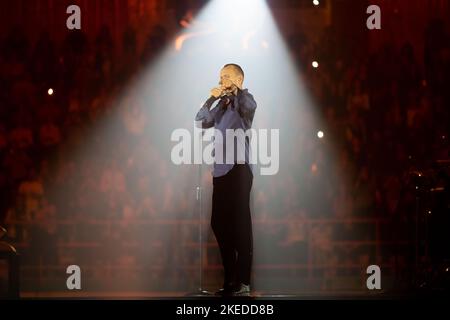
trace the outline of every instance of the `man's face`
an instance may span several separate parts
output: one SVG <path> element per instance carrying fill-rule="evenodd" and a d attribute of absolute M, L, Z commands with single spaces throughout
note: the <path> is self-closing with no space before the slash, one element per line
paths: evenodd
<path fill-rule="evenodd" d="M 243 79 L 241 75 L 237 72 L 235 70 L 233 67 L 226 67 L 221 70 L 220 75 L 220 80 L 219 84 L 226 90 L 233 90 L 237 87 L 241 89 L 242 89 L 242 83 Z"/>

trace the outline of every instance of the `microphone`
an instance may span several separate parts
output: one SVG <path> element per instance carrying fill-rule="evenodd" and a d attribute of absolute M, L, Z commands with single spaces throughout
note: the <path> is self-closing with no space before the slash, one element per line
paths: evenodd
<path fill-rule="evenodd" d="M 233 91 L 229 89 L 224 89 L 222 92 L 222 94 L 220 96 L 221 101 L 223 101 L 223 106 L 228 106 L 231 102 L 232 101 L 231 98 L 233 95 Z"/>
<path fill-rule="evenodd" d="M 223 101 L 223 105 L 226 106 L 228 106 L 230 104 L 231 100 L 230 98 L 231 94 L 228 92 L 225 93 L 220 96 L 221 101 Z"/>
<path fill-rule="evenodd" d="M 221 93 L 223 94 L 219 97 L 221 98 L 225 97 L 233 95 L 232 94 L 232 92 L 228 90 L 225 90 Z"/>

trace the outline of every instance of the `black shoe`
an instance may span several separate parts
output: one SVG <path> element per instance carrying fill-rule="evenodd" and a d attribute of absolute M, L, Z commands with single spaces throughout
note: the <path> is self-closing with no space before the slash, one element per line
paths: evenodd
<path fill-rule="evenodd" d="M 6 229 L 0 226 L 0 240 L 5 234 L 6 236 L 7 230 Z"/>
<path fill-rule="evenodd" d="M 237 290 L 236 284 L 232 283 L 226 283 L 228 284 L 224 284 L 224 285 L 222 288 L 215 292 L 215 295 L 218 296 L 230 296 L 234 293 L 233 292 Z"/>

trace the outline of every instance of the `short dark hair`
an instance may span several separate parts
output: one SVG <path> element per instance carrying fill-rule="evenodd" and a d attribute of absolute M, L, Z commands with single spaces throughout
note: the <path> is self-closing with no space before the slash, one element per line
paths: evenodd
<path fill-rule="evenodd" d="M 224 65 L 223 69 L 224 68 L 229 67 L 233 67 L 244 79 L 244 72 L 242 68 L 237 64 L 231 63 Z"/>

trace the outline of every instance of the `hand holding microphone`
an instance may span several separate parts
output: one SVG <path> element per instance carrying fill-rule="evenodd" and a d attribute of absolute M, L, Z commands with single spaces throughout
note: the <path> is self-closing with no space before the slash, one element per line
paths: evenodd
<path fill-rule="evenodd" d="M 217 99 L 218 98 L 222 96 L 223 94 L 223 88 L 221 87 L 214 87 L 216 88 L 211 89 L 210 93 L 211 95 L 212 96 Z"/>
<path fill-rule="evenodd" d="M 210 92 L 211 96 L 215 97 L 216 98 L 220 98 L 226 96 L 230 96 L 234 94 L 235 90 L 235 88 L 231 87 L 226 87 L 222 85 L 221 86 L 213 88 Z"/>

